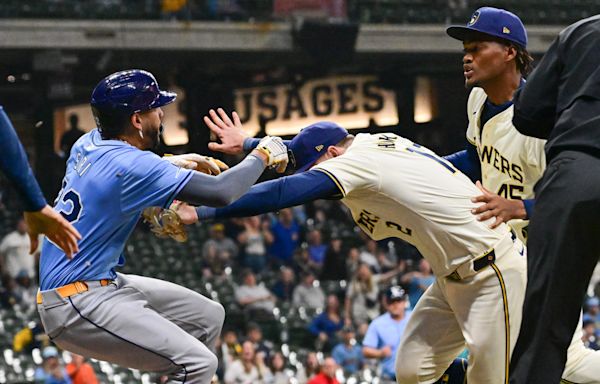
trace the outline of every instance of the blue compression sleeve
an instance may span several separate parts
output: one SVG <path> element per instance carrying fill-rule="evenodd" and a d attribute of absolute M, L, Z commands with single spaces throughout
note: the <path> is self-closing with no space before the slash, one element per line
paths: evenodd
<path fill-rule="evenodd" d="M 248 152 L 255 148 L 258 144 L 260 142 L 261 138 L 246 138 L 243 143 L 243 151 Z M 284 144 L 289 148 L 289 143 L 290 145 L 291 140 L 283 140 Z"/>
<path fill-rule="evenodd" d="M 526 219 L 530 219 L 532 216 L 535 204 L 535 199 L 527 199 L 523 200 L 525 210 L 526 210 L 527 215 Z"/>
<path fill-rule="evenodd" d="M 237 201 L 223 208 L 198 207 L 197 211 L 199 219 L 217 219 L 235 217 L 246 217 L 273 211 L 306 203 L 318 199 L 325 199 L 341 197 L 341 193 L 335 183 L 323 172 L 313 170 L 289 176 L 284 177 L 255 185 Z"/>
<path fill-rule="evenodd" d="M 29 165 L 26 153 L 20 141 L 10 120 L 4 110 L 0 105 L 0 168 L 14 185 L 22 199 L 26 211 L 39 211 L 46 205 L 46 201 Z"/>
<path fill-rule="evenodd" d="M 475 145 L 468 143 L 466 149 L 443 157 L 449 161 L 458 169 L 467 176 L 474 182 L 481 179 L 481 167 L 480 162 Z"/>

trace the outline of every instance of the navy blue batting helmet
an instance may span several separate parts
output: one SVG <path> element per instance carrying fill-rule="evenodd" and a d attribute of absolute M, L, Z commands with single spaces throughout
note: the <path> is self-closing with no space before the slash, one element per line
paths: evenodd
<path fill-rule="evenodd" d="M 115 72 L 101 80 L 93 90 L 90 103 L 99 129 L 104 133 L 116 133 L 123 128 L 118 123 L 135 113 L 146 111 L 166 105 L 174 101 L 177 95 L 173 92 L 161 91 L 155 78 L 150 72 L 137 69 Z"/>

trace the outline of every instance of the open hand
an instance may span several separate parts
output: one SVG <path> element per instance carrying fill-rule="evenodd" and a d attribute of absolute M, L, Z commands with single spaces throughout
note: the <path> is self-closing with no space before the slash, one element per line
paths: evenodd
<path fill-rule="evenodd" d="M 24 212 L 24 218 L 28 226 L 28 233 L 30 240 L 30 253 L 33 253 L 38 247 L 39 243 L 38 236 L 43 233 L 46 237 L 63 250 L 69 259 L 79 251 L 77 241 L 81 239 L 81 235 L 62 215 L 55 211 L 47 204 L 42 210 L 34 212 Z"/>
<path fill-rule="evenodd" d="M 212 108 L 209 112 L 209 116 L 204 116 L 204 121 L 211 131 L 218 137 L 221 142 L 221 144 L 213 142 L 208 144 L 208 148 L 213 151 L 222 152 L 228 154 L 238 154 L 243 153 L 243 148 L 244 140 L 249 137 L 244 130 L 237 112 L 232 112 L 233 121 L 222 108 L 218 108 L 216 112 Z"/>
<path fill-rule="evenodd" d="M 476 220 L 485 221 L 491 218 L 495 217 L 496 221 L 489 226 L 493 229 L 497 227 L 501 224 L 514 219 L 527 219 L 527 213 L 524 204 L 522 200 L 510 200 L 502 197 L 484 188 L 478 180 L 475 185 L 484 193 L 482 195 L 472 198 L 472 202 L 477 203 L 484 203 L 484 204 L 472 210 L 473 215 L 479 215 Z"/>

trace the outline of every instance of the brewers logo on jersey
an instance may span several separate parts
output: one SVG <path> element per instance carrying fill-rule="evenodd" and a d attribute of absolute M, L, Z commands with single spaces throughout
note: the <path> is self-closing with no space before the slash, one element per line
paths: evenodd
<path fill-rule="evenodd" d="M 482 88 L 474 88 L 470 93 L 467 106 L 467 111 L 469 123 L 466 135 L 469 142 L 477 147 L 481 165 L 482 183 L 485 188 L 507 199 L 529 199 L 534 198 L 534 185 L 540 178 L 546 166 L 544 147 L 546 141 L 520 134 L 512 124 L 513 109 L 512 105 L 504 111 L 496 115 L 486 122 L 485 127 L 480 127 L 480 118 L 487 96 Z M 511 220 L 508 224 L 525 243 L 528 220 Z"/>

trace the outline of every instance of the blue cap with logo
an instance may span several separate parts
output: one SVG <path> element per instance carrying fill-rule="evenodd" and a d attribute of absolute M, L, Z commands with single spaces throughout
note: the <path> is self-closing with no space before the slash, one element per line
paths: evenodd
<path fill-rule="evenodd" d="M 528 39 L 526 30 L 521 20 L 514 14 L 506 10 L 490 7 L 483 7 L 476 10 L 466 26 L 449 26 L 446 31 L 450 37 L 463 41 L 473 35 L 473 31 L 510 41 L 526 49 Z"/>
<path fill-rule="evenodd" d="M 335 145 L 341 141 L 349 134 L 347 130 L 332 122 L 323 121 L 311 125 L 302 129 L 291 141 L 288 147 L 291 151 L 293 155 L 291 161 L 297 173 L 305 171 L 313 165 L 317 159 L 323 155 L 331 145 Z"/>

